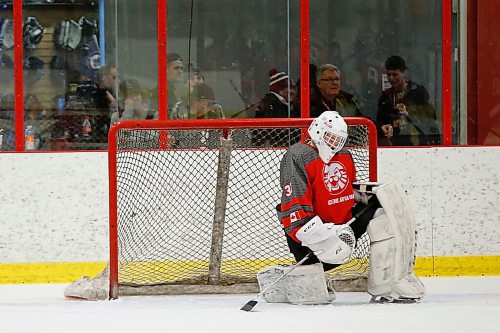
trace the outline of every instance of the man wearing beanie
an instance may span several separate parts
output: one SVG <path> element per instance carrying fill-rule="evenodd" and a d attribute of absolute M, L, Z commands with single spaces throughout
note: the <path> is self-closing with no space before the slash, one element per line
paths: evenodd
<path fill-rule="evenodd" d="M 270 90 L 259 103 L 259 106 L 257 107 L 255 117 L 258 118 L 278 118 L 299 117 L 298 111 L 293 109 L 293 103 L 290 103 L 293 99 L 295 95 L 295 91 L 293 87 L 289 88 L 289 76 L 284 72 L 279 72 L 275 69 L 271 69 L 269 72 L 270 80 Z"/>
<path fill-rule="evenodd" d="M 279 72 L 275 69 L 269 70 L 270 84 L 269 91 L 258 104 L 256 108 L 255 118 L 277 118 L 300 117 L 299 109 L 295 109 L 293 101 L 295 94 L 294 88 L 289 86 L 289 76 L 284 72 Z M 254 143 L 261 145 L 265 145 L 268 141 L 273 146 L 285 146 L 289 144 L 287 140 L 290 134 L 288 130 L 259 130 L 254 136 Z"/>
<path fill-rule="evenodd" d="M 337 111 L 342 117 L 353 116 L 361 116 L 357 103 L 357 99 L 353 95 L 341 90 L 341 74 L 339 70 L 335 65 L 329 64 L 323 64 L 316 70 L 316 92 L 311 95 L 310 117 L 317 117 L 325 111 Z"/>
<path fill-rule="evenodd" d="M 407 68 L 404 59 L 398 56 L 392 56 L 387 59 L 385 63 L 387 78 L 391 86 L 383 92 L 378 102 L 377 119 L 377 124 L 379 135 L 379 145 L 386 145 L 410 146 L 417 145 L 432 145 L 440 143 L 440 137 L 436 122 L 436 115 L 434 107 L 429 103 L 429 95 L 426 88 L 406 78 L 405 72 Z"/>

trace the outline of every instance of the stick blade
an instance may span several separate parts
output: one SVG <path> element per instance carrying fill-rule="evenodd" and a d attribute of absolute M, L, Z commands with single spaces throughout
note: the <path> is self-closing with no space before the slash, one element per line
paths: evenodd
<path fill-rule="evenodd" d="M 254 300 L 250 300 L 252 301 L 247 302 L 240 310 L 249 312 L 257 305 L 258 301 Z"/>

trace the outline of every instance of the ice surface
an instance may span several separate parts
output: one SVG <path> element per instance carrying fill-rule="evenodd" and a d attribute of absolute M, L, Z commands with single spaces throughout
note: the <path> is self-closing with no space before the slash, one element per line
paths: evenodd
<path fill-rule="evenodd" d="M 158 332 L 199 332 L 230 333 L 253 332 L 291 333 L 362 332 L 366 333 L 409 332 L 431 333 L 436 332 L 479 332 L 483 333 L 500 332 L 500 277 L 463 277 L 459 278 L 423 278 L 429 292 L 420 304 L 369 304 L 369 295 L 365 293 L 337 293 L 337 300 L 330 305 L 306 306 L 283 304 L 270 304 L 260 300 L 252 312 L 244 312 L 239 309 L 255 295 L 242 295 L 158 296 L 124 297 L 114 301 L 76 301 L 63 298 L 64 284 L 39 285 L 0 285 L 0 333 L 23 332 L 35 333 L 42 332 L 87 332 L 137 332 L 141 333 Z"/>

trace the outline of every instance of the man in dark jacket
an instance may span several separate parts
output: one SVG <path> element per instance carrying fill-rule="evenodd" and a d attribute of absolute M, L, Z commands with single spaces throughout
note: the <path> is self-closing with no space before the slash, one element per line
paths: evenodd
<path fill-rule="evenodd" d="M 391 87 L 383 91 L 378 103 L 377 122 L 379 141 L 379 145 L 396 145 L 400 146 L 431 145 L 440 144 L 440 136 L 436 122 L 436 115 L 434 107 L 429 103 L 429 95 L 426 89 L 422 86 L 410 80 L 406 79 L 405 72 L 407 68 L 404 59 L 398 56 L 392 56 L 387 59 L 385 64 L 387 77 Z"/>
<path fill-rule="evenodd" d="M 279 118 L 300 117 L 300 110 L 293 107 L 294 103 L 292 102 L 295 96 L 295 89 L 290 86 L 289 76 L 284 72 L 279 72 L 275 69 L 269 70 L 270 82 L 270 90 L 256 106 L 255 114 L 255 118 Z M 270 130 L 258 130 L 254 131 L 254 143 L 258 145 L 267 145 L 268 143 L 272 146 L 286 146 L 297 141 L 300 137 L 294 138 L 295 130 L 278 129 Z"/>
<path fill-rule="evenodd" d="M 295 98 L 295 88 L 290 87 L 288 75 L 283 72 L 279 72 L 275 69 L 271 69 L 269 72 L 270 80 L 270 90 L 260 102 L 256 110 L 255 118 L 279 118 L 298 117 L 299 113 L 293 109 L 293 105 L 289 102 Z"/>

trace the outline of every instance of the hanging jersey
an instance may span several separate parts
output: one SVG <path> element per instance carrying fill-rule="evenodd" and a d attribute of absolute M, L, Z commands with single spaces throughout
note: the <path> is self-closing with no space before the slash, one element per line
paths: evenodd
<path fill-rule="evenodd" d="M 343 149 L 333 157 L 329 164 L 325 164 L 321 159 L 316 148 L 305 143 L 301 142 L 291 146 L 282 159 L 280 167 L 280 182 L 282 190 L 281 205 L 278 206 L 278 215 L 286 233 L 295 240 L 299 242 L 295 236 L 296 232 L 312 218 L 317 215 L 326 223 L 344 224 L 352 218 L 351 209 L 355 202 L 352 184 L 355 180 L 356 172 L 354 163 L 349 151 Z"/>

